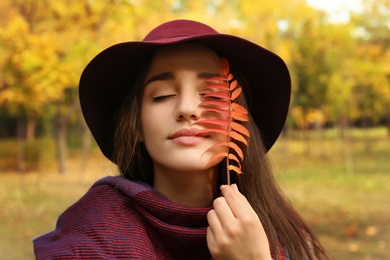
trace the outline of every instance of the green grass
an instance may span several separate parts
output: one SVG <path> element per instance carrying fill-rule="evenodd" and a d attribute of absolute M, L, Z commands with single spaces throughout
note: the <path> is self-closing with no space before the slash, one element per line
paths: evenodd
<path fill-rule="evenodd" d="M 390 140 L 387 136 L 385 129 L 376 129 L 369 131 L 354 130 L 348 133 L 348 142 L 341 140 L 335 130 L 325 131 L 320 138 L 317 133 L 310 133 L 310 146 L 306 142 L 301 133 L 290 133 L 290 139 L 280 139 L 270 153 L 270 157 L 275 167 L 280 184 L 292 202 L 318 236 L 321 241 L 335 259 L 390 259 Z M 72 151 L 69 166 L 70 172 L 66 175 L 57 174 L 52 166 L 43 167 L 41 170 L 20 175 L 15 172 L 0 172 L 0 259 L 33 259 L 31 239 L 36 236 L 52 230 L 60 213 L 82 196 L 97 179 L 107 175 L 115 174 L 115 169 L 96 149 L 89 158 L 86 171 L 81 170 L 82 165 L 77 151 Z"/>
<path fill-rule="evenodd" d="M 66 208 L 72 204 L 82 196 L 96 180 L 107 175 L 111 175 L 115 173 L 115 169 L 110 162 L 103 157 L 98 151 L 94 151 L 87 164 L 87 171 L 81 171 L 82 164 L 79 160 L 78 153 L 73 153 L 69 161 L 70 172 L 65 175 L 58 174 L 53 167 L 49 167 L 38 172 L 32 172 L 21 175 L 15 172 L 0 173 L 0 219 L 1 223 L 0 228 L 0 259 L 33 259 L 32 239 L 37 236 L 50 231 L 54 229 L 57 218 Z"/>
<path fill-rule="evenodd" d="M 315 133 L 311 133 L 309 149 L 307 144 L 300 138 L 291 140 L 281 139 L 269 154 L 277 171 L 279 180 L 287 195 L 315 232 L 323 244 L 336 259 L 390 259 L 390 149 L 390 140 L 387 136 L 385 129 L 376 129 L 369 132 L 355 131 L 349 134 L 349 141 L 341 141 L 333 131 L 326 132 L 321 140 L 314 137 Z"/>

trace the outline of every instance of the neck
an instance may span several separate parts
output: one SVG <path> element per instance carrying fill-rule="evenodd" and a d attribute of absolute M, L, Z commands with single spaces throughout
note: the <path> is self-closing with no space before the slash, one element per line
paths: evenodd
<path fill-rule="evenodd" d="M 155 165 L 154 176 L 154 188 L 166 196 L 171 201 L 178 204 L 190 207 L 207 207 L 211 206 L 213 201 L 219 194 L 218 179 L 218 174 L 217 167 L 203 171 L 191 172 L 193 171 L 174 171 L 162 168 Z"/>

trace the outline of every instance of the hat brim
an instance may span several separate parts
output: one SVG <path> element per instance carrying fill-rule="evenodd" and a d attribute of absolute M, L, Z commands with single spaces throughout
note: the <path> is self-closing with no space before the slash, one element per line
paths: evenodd
<path fill-rule="evenodd" d="M 112 140 L 114 132 L 114 117 L 129 90 L 131 89 L 140 65 L 154 52 L 162 46 L 184 42 L 194 42 L 208 46 L 220 55 L 228 58 L 231 65 L 232 71 L 238 71 L 244 76 L 247 87 L 243 88 L 248 104 L 248 109 L 261 133 L 264 144 L 267 151 L 272 147 L 282 130 L 286 119 L 289 106 L 291 91 L 291 82 L 289 73 L 286 65 L 280 57 L 266 49 L 256 44 L 241 38 L 224 34 L 210 34 L 190 37 L 183 36 L 157 41 L 146 41 L 125 42 L 114 45 L 102 51 L 87 65 L 81 76 L 79 92 L 81 106 L 84 117 L 97 143 L 105 156 L 112 160 L 113 145 Z"/>

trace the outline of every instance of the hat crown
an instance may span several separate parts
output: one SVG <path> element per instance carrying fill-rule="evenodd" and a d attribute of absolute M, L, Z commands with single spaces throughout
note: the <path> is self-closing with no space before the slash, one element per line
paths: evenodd
<path fill-rule="evenodd" d="M 146 36 L 143 40 L 144 42 L 155 41 L 163 41 L 169 39 L 180 37 L 196 36 L 200 35 L 213 34 L 218 34 L 218 32 L 209 26 L 199 22 L 187 20 L 175 20 L 168 22 L 164 23 L 154 29 L 148 34 Z"/>
<path fill-rule="evenodd" d="M 245 75 L 246 86 L 243 90 L 247 98 L 248 107 L 253 118 L 261 133 L 266 149 L 270 149 L 278 137 L 283 128 L 288 111 L 291 89 L 291 82 L 287 67 L 280 57 L 256 44 L 233 35 L 221 34 L 209 26 L 199 22 L 187 20 L 174 20 L 160 25 L 153 30 L 141 41 L 133 41 L 116 44 L 102 51 L 85 68 L 80 79 L 79 97 L 84 117 L 98 145 L 107 158 L 115 162 L 114 153 L 115 146 L 113 142 L 116 126 L 114 118 L 125 98 L 134 86 L 140 64 L 145 62 L 161 47 L 176 43 L 193 42 L 205 45 L 220 55 L 228 58 L 233 68 Z"/>

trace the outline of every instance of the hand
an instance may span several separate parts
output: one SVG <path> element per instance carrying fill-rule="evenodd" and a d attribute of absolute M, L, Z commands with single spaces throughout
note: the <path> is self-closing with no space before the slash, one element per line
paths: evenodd
<path fill-rule="evenodd" d="M 236 185 L 234 184 L 230 186 L 226 185 L 221 185 L 221 190 L 222 196 L 214 200 L 213 205 L 214 209 L 209 211 L 207 217 L 209 225 L 207 232 L 207 244 L 213 259 L 243 259 L 248 260 L 252 259 L 261 260 L 270 260 L 271 258 L 268 240 L 259 218 L 245 197 L 239 191 Z"/>

